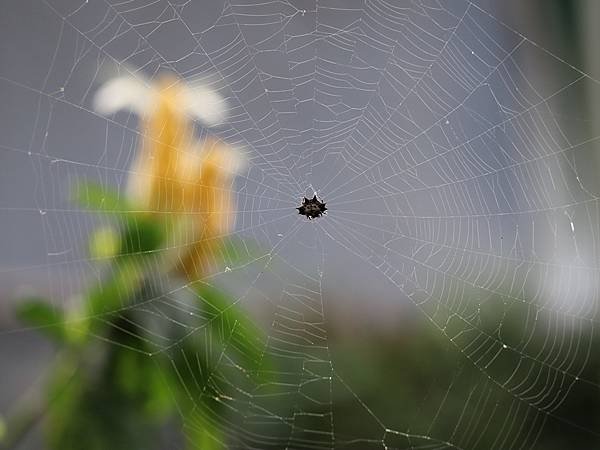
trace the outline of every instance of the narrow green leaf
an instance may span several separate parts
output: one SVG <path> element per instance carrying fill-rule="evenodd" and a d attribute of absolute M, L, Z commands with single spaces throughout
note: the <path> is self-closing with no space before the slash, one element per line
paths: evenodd
<path fill-rule="evenodd" d="M 73 198 L 82 208 L 90 210 L 96 210 L 105 212 L 122 213 L 127 213 L 132 210 L 127 201 L 123 198 L 115 191 L 107 187 L 91 182 L 80 182 L 75 187 L 73 193 Z"/>
<path fill-rule="evenodd" d="M 65 338 L 64 319 L 62 312 L 61 312 L 44 300 L 39 298 L 30 298 L 22 301 L 17 308 L 16 314 L 19 319 L 28 325 L 36 327 L 42 332 L 53 339 L 62 340 Z"/>
<path fill-rule="evenodd" d="M 233 304 L 227 295 L 213 286 L 202 284 L 196 288 L 196 292 L 202 301 L 202 306 L 210 313 L 215 316 L 208 324 L 211 332 L 215 338 L 222 342 L 226 340 L 228 352 L 236 356 L 246 369 L 254 373 L 259 370 L 264 363 L 263 359 L 264 333 L 239 305 Z"/>

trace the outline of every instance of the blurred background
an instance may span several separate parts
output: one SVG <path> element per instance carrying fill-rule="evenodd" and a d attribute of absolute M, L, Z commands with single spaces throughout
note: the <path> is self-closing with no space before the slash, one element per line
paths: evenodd
<path fill-rule="evenodd" d="M 10 436 L 10 448 L 380 448 L 543 449 L 600 448 L 600 357 L 597 346 L 600 246 L 598 127 L 600 120 L 599 2 L 592 0 L 285 1 L 5 0 L 0 5 L 0 261 L 0 435 Z M 98 229 L 114 222 L 115 211 L 103 211 L 105 197 L 120 202 L 143 134 L 137 116 L 125 111 L 106 117 L 94 112 L 93 99 L 101 85 L 116 75 L 141 74 L 152 82 L 165 72 L 211 85 L 229 104 L 228 118 L 213 128 L 195 123 L 198 139 L 213 135 L 244 152 L 248 163 L 230 188 L 236 200 L 236 224 L 213 273 L 186 279 L 153 272 L 167 263 L 169 245 L 125 247 L 145 277 L 132 302 L 115 281 L 123 267 L 90 253 L 88 242 Z M 316 194 L 327 203 L 328 215 L 310 222 L 296 213 L 302 197 Z M 74 203 L 73 186 L 84 180 L 107 194 Z M 127 212 L 136 219 L 135 234 L 154 233 L 134 211 Z M 67 371 L 71 356 L 89 370 Z M 35 296 L 46 305 L 22 309 Z M 84 344 L 71 342 L 76 333 L 86 333 Z M 168 224 L 159 222 L 157 235 L 167 234 Z"/>

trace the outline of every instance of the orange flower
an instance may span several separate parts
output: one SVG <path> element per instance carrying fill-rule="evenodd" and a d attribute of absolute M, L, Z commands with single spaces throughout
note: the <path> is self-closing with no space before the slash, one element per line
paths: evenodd
<path fill-rule="evenodd" d="M 142 140 L 128 180 L 128 194 L 134 204 L 152 213 L 173 213 L 176 217 L 168 246 L 176 250 L 170 253 L 169 264 L 192 280 L 208 275 L 217 262 L 222 240 L 234 227 L 235 209 L 231 186 L 236 172 L 240 169 L 241 159 L 240 154 L 218 139 L 208 138 L 201 143 L 194 139 L 192 115 L 204 119 L 222 116 L 223 102 L 213 92 L 204 88 L 192 89 L 173 76 L 164 76 L 151 87 L 141 88 L 130 80 L 116 79 L 101 89 L 97 97 L 97 110 L 111 110 L 105 105 L 116 105 L 117 109 L 128 107 L 142 114 Z M 140 99 L 130 93 L 137 90 L 147 98 Z M 203 111 L 202 108 L 222 108 L 218 111 Z M 120 100 L 112 97 L 123 95 Z"/>

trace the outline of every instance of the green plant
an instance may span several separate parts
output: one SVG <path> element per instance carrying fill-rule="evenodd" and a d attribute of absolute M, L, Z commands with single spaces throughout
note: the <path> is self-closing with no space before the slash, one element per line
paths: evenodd
<path fill-rule="evenodd" d="M 82 296 L 75 309 L 58 310 L 47 300 L 39 298 L 23 299 L 17 313 L 23 322 L 43 333 L 55 342 L 58 352 L 38 404 L 23 408 L 14 416 L 8 417 L 4 443 L 9 448 L 17 442 L 38 418 L 43 418 L 48 447 L 55 449 L 135 449 L 170 448 L 208 449 L 223 448 L 227 439 L 219 424 L 228 417 L 227 399 L 232 398 L 231 387 L 242 381 L 261 382 L 264 364 L 262 332 L 223 290 L 203 280 L 181 280 L 180 286 L 186 286 L 186 296 L 175 296 L 168 288 L 179 275 L 164 269 L 164 249 L 168 247 L 176 226 L 176 215 L 139 212 L 115 193 L 97 185 L 87 183 L 76 188 L 75 198 L 81 206 L 101 216 L 103 225 L 90 238 L 90 255 L 103 274 Z M 248 247 L 233 239 L 224 239 L 219 245 L 229 260 L 222 263 L 231 264 L 248 254 Z M 181 441 L 181 446 L 164 444 L 174 439 Z M 184 429 L 183 435 L 174 431 Z"/>

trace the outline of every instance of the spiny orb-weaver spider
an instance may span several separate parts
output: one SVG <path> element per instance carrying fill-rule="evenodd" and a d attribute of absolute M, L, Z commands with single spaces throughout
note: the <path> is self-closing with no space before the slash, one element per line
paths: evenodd
<path fill-rule="evenodd" d="M 328 210 L 325 206 L 327 204 L 318 200 L 316 194 L 315 196 L 311 199 L 304 197 L 303 201 L 300 207 L 296 208 L 299 212 L 300 215 L 305 215 L 309 220 L 320 217 Z"/>

